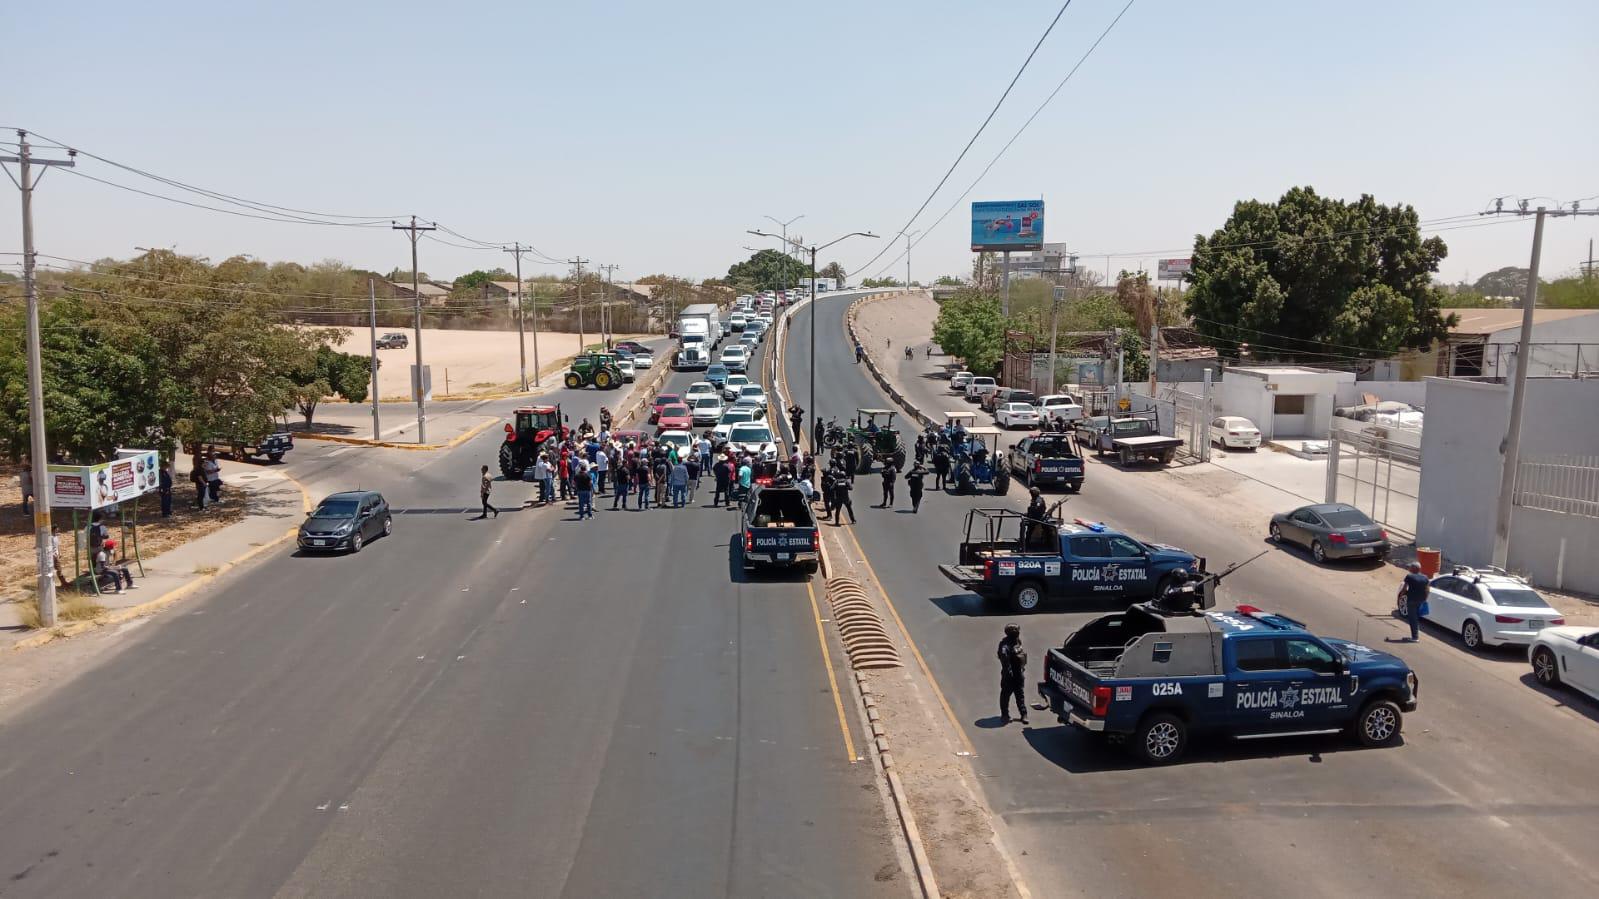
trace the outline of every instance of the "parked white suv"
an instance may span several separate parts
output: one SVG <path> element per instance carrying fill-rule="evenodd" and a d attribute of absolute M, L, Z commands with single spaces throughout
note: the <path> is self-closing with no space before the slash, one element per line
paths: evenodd
<path fill-rule="evenodd" d="M 1083 407 L 1070 394 L 1054 394 L 1041 397 L 1038 406 L 1041 417 L 1045 422 L 1057 419 L 1070 423 L 1078 421 L 1084 417 Z"/>

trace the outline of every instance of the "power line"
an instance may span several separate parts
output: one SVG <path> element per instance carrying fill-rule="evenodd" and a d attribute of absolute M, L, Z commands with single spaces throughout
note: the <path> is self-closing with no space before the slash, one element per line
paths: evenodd
<path fill-rule="evenodd" d="M 1042 45 L 1071 4 L 1072 0 L 1066 0 L 1034 46 L 996 103 L 935 187 L 911 217 L 897 232 L 902 233 L 907 231 L 942 188 L 971 148 L 986 129 Z M 871 260 L 852 273 L 850 277 L 870 267 L 892 247 L 892 243 L 885 243 L 884 248 Z"/>
<path fill-rule="evenodd" d="M 78 171 L 69 169 L 68 172 L 82 178 L 125 191 L 194 208 L 253 219 L 284 223 L 321 225 L 343 227 L 382 227 L 387 221 L 336 222 L 324 221 L 302 217 L 273 214 L 267 215 L 246 212 L 198 203 L 148 191 L 104 179 Z"/>

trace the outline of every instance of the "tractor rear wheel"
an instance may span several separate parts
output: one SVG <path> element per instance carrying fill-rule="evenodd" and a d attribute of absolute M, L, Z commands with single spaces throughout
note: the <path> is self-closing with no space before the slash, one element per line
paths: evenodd
<path fill-rule="evenodd" d="M 597 388 L 603 390 L 609 389 L 615 386 L 615 381 L 610 372 L 602 370 L 595 373 L 594 378 L 594 383 Z"/>
<path fill-rule="evenodd" d="M 509 479 L 520 479 L 522 471 L 517 464 L 516 455 L 511 443 L 506 442 L 501 445 L 499 453 L 499 467 L 505 477 Z"/>

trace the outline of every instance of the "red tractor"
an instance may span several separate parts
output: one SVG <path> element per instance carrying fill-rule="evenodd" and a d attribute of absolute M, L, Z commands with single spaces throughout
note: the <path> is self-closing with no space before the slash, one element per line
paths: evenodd
<path fill-rule="evenodd" d="M 524 471 L 534 465 L 538 453 L 548 442 L 565 440 L 569 434 L 559 405 L 518 408 L 513 412 L 513 421 L 505 424 L 505 439 L 499 453 L 500 469 L 507 478 L 520 479 Z"/>

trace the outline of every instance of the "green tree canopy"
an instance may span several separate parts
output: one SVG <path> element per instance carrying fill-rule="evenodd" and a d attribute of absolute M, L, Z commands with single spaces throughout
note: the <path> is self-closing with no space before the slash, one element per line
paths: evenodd
<path fill-rule="evenodd" d="M 810 276 L 809 265 L 774 249 L 764 249 L 753 254 L 749 259 L 730 266 L 727 279 L 734 284 L 748 285 L 757 290 L 773 290 L 797 286 L 802 278 Z"/>
<path fill-rule="evenodd" d="M 942 302 L 933 329 L 933 340 L 948 354 L 964 361 L 971 371 L 982 374 L 993 374 L 1002 362 L 1005 324 L 998 299 L 973 290 L 963 290 Z"/>
<path fill-rule="evenodd" d="M 964 286 L 966 282 L 956 276 L 946 274 L 938 277 L 934 283 L 937 286 Z"/>
<path fill-rule="evenodd" d="M 866 278 L 861 281 L 861 286 L 865 288 L 898 287 L 904 284 L 891 276 L 880 278 Z"/>
<path fill-rule="evenodd" d="M 1420 237 L 1418 216 L 1410 206 L 1383 206 L 1367 195 L 1352 203 L 1321 197 L 1308 187 L 1295 187 L 1276 202 L 1240 201 L 1223 227 L 1208 237 L 1196 236 L 1188 308 L 1198 330 L 1228 352 L 1247 342 L 1254 356 L 1315 359 L 1336 356 L 1386 357 L 1405 347 L 1424 347 L 1447 331 L 1441 311 L 1441 291 L 1430 280 L 1448 251 L 1442 239 Z"/>
<path fill-rule="evenodd" d="M 1525 296 L 1530 270 L 1522 267 L 1507 266 L 1484 275 L 1475 282 L 1473 289 L 1479 294 L 1491 297 L 1511 297 L 1520 298 Z"/>
<path fill-rule="evenodd" d="M 832 279 L 837 285 L 842 286 L 846 283 L 848 277 L 845 269 L 838 261 L 832 261 L 818 273 L 818 277 L 828 278 Z"/>
<path fill-rule="evenodd" d="M 462 292 L 479 289 L 484 285 L 496 281 L 515 281 L 515 276 L 501 268 L 497 268 L 488 271 L 475 270 L 457 278 L 451 283 L 454 291 Z"/>
<path fill-rule="evenodd" d="M 371 381 L 370 357 L 340 352 L 324 344 L 317 347 L 303 359 L 290 376 L 293 383 L 292 396 L 308 427 L 311 425 L 316 406 L 330 396 L 338 396 L 352 403 L 361 403 L 367 399 Z"/>

